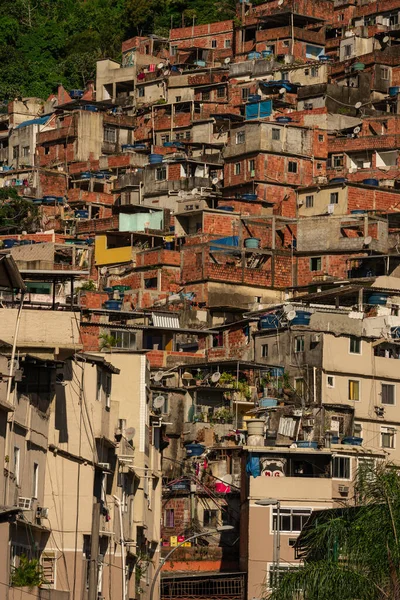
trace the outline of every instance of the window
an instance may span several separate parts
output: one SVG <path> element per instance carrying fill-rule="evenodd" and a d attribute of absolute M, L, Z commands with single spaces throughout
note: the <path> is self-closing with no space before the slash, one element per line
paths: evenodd
<path fill-rule="evenodd" d="M 144 285 L 145 289 L 157 289 L 158 287 L 158 280 L 157 276 L 155 277 L 144 278 Z"/>
<path fill-rule="evenodd" d="M 241 171 L 241 163 L 236 163 L 234 166 L 234 174 L 236 175 L 240 175 Z"/>
<path fill-rule="evenodd" d="M 268 356 L 268 344 L 263 344 L 261 347 L 262 352 L 261 353 L 263 358 L 267 358 Z"/>
<path fill-rule="evenodd" d="M 391 26 L 398 25 L 399 21 L 398 17 L 398 13 L 394 13 L 389 16 L 389 25 Z"/>
<path fill-rule="evenodd" d="M 255 159 L 250 159 L 248 164 L 250 172 L 254 172 L 252 173 L 255 174 Z"/>
<path fill-rule="evenodd" d="M 102 502 L 105 502 L 106 500 L 107 488 L 107 473 L 103 472 L 101 474 L 101 485 L 100 498 Z"/>
<path fill-rule="evenodd" d="M 164 526 L 166 527 L 170 527 L 170 528 L 174 527 L 175 523 L 174 516 L 174 509 L 166 509 L 164 515 Z"/>
<path fill-rule="evenodd" d="M 212 335 L 212 342 L 213 348 L 217 348 L 222 347 L 224 346 L 223 333 L 222 331 Z"/>
<path fill-rule="evenodd" d="M 361 339 L 354 336 L 351 336 L 349 340 L 349 352 L 355 354 L 361 354 Z"/>
<path fill-rule="evenodd" d="M 97 367 L 97 374 L 96 393 L 96 399 L 97 401 L 101 401 L 102 399 L 102 371 L 100 367 Z"/>
<path fill-rule="evenodd" d="M 348 396 L 349 400 L 355 401 L 359 401 L 360 399 L 360 381 L 358 380 L 349 379 L 348 384 Z"/>
<path fill-rule="evenodd" d="M 159 167 L 156 169 L 155 176 L 156 181 L 161 181 L 166 180 L 167 176 L 167 170 L 165 166 L 161 167 Z"/>
<path fill-rule="evenodd" d="M 185 133 L 183 132 L 177 132 L 175 138 L 176 141 L 183 140 L 185 137 Z"/>
<path fill-rule="evenodd" d="M 106 408 L 110 408 L 111 400 L 111 384 L 112 380 L 111 373 L 106 373 L 105 376 L 105 390 Z"/>
<path fill-rule="evenodd" d="M 161 135 L 161 143 L 163 144 L 170 141 L 170 134 L 165 134 Z"/>
<path fill-rule="evenodd" d="M 334 388 L 335 386 L 335 377 L 333 376 L 329 376 L 328 374 L 327 379 L 327 387 L 330 388 Z"/>
<path fill-rule="evenodd" d="M 176 96 L 175 98 L 175 102 L 181 102 L 181 96 Z"/>
<path fill-rule="evenodd" d="M 248 98 L 250 94 L 250 89 L 248 88 L 242 88 L 241 93 L 242 100 L 247 101 Z"/>
<path fill-rule="evenodd" d="M 279 566 L 273 563 L 268 565 L 268 579 L 269 583 L 268 585 L 268 589 L 272 589 L 276 587 L 281 579 L 289 572 L 293 571 L 302 565 L 294 563 L 288 564 L 279 564 Z M 290 539 L 288 544 L 294 546 L 294 544 L 290 544 Z M 298 540 L 294 540 L 295 543 Z"/>
<path fill-rule="evenodd" d="M 333 415 L 331 418 L 330 429 L 338 434 L 344 434 L 344 417 L 341 415 Z"/>
<path fill-rule="evenodd" d="M 280 129 L 276 128 L 272 128 L 272 140 L 278 141 L 279 139 L 280 141 Z"/>
<path fill-rule="evenodd" d="M 294 349 L 295 353 L 303 352 L 305 347 L 305 340 L 304 335 L 299 335 L 301 336 L 296 336 L 294 339 Z"/>
<path fill-rule="evenodd" d="M 386 384 L 382 383 L 381 386 L 381 403 L 383 404 L 390 405 L 394 405 L 395 403 L 395 385 L 391 384 Z"/>
<path fill-rule="evenodd" d="M 231 48 L 231 41 L 230 39 L 226 39 L 224 42 L 224 47 L 227 48 Z"/>
<path fill-rule="evenodd" d="M 245 131 L 240 131 L 236 133 L 236 144 L 240 144 L 245 143 Z"/>
<path fill-rule="evenodd" d="M 141 86 L 137 88 L 138 93 L 138 97 L 140 98 L 145 96 L 145 90 L 144 86 Z"/>
<path fill-rule="evenodd" d="M 14 146 L 13 149 L 13 159 L 18 159 L 19 157 L 19 146 Z"/>
<path fill-rule="evenodd" d="M 176 56 L 177 54 L 178 46 L 174 45 L 170 47 L 170 52 L 171 56 Z"/>
<path fill-rule="evenodd" d="M 205 526 L 209 526 L 216 527 L 218 524 L 218 511 L 216 510 L 205 509 L 203 515 L 203 525 Z"/>
<path fill-rule="evenodd" d="M 39 467 L 38 463 L 35 462 L 33 465 L 33 472 L 32 493 L 32 497 L 34 498 L 38 498 L 38 492 L 39 472 Z"/>
<path fill-rule="evenodd" d="M 305 391 L 305 380 L 302 378 L 295 378 L 294 383 L 295 390 L 297 395 L 301 397 L 304 397 Z"/>
<path fill-rule="evenodd" d="M 314 257 L 310 258 L 310 271 L 312 272 L 317 271 L 321 271 L 322 267 L 322 257 Z"/>
<path fill-rule="evenodd" d="M 47 155 L 50 153 L 50 147 L 48 146 L 44 146 L 44 154 Z"/>
<path fill-rule="evenodd" d="M 280 516 L 279 531 L 283 533 L 300 533 L 312 513 L 311 509 L 284 508 L 280 508 Z M 273 507 L 273 524 L 272 528 L 275 532 L 277 528 L 277 518 L 278 509 Z"/>
<path fill-rule="evenodd" d="M 313 110 L 313 103 L 311 102 L 304 102 L 304 110 Z"/>
<path fill-rule="evenodd" d="M 107 142 L 111 143 L 115 143 L 116 141 L 117 136 L 116 135 L 116 128 L 112 127 L 105 127 L 104 130 L 104 141 Z"/>
<path fill-rule="evenodd" d="M 389 70 L 387 67 L 381 67 L 381 78 L 386 81 L 390 79 Z"/>
<path fill-rule="evenodd" d="M 203 91 L 201 95 L 202 102 L 203 101 L 209 101 L 210 99 L 210 92 L 208 91 Z"/>
<path fill-rule="evenodd" d="M 350 457 L 339 456 L 335 456 L 332 460 L 332 477 L 338 479 L 350 479 Z"/>
<path fill-rule="evenodd" d="M 53 552 L 49 552 L 47 553 L 43 553 L 41 558 L 42 572 L 43 578 L 46 584 L 46 587 L 50 587 L 50 588 L 54 587 L 56 574 L 56 566 L 57 560 Z"/>
<path fill-rule="evenodd" d="M 217 40 L 215 39 L 214 38 L 211 42 L 211 48 L 215 49 L 216 47 L 217 49 Z"/>
<path fill-rule="evenodd" d="M 289 81 L 289 72 L 282 72 L 282 81 Z"/>
<path fill-rule="evenodd" d="M 318 140 L 319 142 L 323 142 L 324 140 L 324 136 L 322 135 L 318 135 Z"/>
<path fill-rule="evenodd" d="M 339 194 L 338 192 L 334 192 L 330 194 L 330 204 L 338 204 L 339 198 Z"/>
<path fill-rule="evenodd" d="M 317 77 L 318 75 L 318 68 L 316 67 L 312 67 L 311 70 L 311 77 Z"/>
<path fill-rule="evenodd" d="M 20 480 L 20 448 L 15 446 L 14 448 L 13 459 L 13 471 L 16 485 L 19 486 Z"/>
<path fill-rule="evenodd" d="M 186 140 L 190 140 L 191 136 L 191 134 L 190 130 L 189 130 L 185 132 L 185 138 Z"/>
<path fill-rule="evenodd" d="M 26 146 L 22 147 L 22 154 L 25 158 L 26 157 L 30 155 L 30 148 L 29 146 Z"/>
<path fill-rule="evenodd" d="M 352 54 L 352 45 L 349 44 L 344 46 L 344 53 L 345 57 L 350 57 Z"/>
<path fill-rule="evenodd" d="M 354 435 L 354 436 L 358 437 L 362 437 L 363 432 L 362 429 L 362 424 L 360 423 L 354 423 L 353 429 Z"/>
<path fill-rule="evenodd" d="M 395 445 L 396 429 L 392 427 L 381 427 L 381 447 L 383 448 L 394 449 Z"/>
<path fill-rule="evenodd" d="M 226 90 L 225 87 L 221 86 L 217 88 L 217 97 L 220 98 L 225 98 L 226 94 Z"/>
<path fill-rule="evenodd" d="M 306 198 L 306 208 L 312 208 L 314 204 L 314 196 L 312 195 L 307 195 Z"/>
<path fill-rule="evenodd" d="M 332 157 L 332 163 L 334 168 L 339 168 L 343 167 L 343 155 L 335 155 L 333 156 Z"/>
<path fill-rule="evenodd" d="M 283 47 L 288 48 L 290 43 L 289 40 L 283 40 Z"/>
<path fill-rule="evenodd" d="M 288 172 L 291 173 L 297 173 L 297 170 L 298 166 L 297 162 L 291 161 L 289 161 L 288 166 Z"/>

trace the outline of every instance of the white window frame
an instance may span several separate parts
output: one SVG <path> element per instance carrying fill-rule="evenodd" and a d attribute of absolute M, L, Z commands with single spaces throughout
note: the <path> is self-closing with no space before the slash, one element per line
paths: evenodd
<path fill-rule="evenodd" d="M 355 336 L 350 336 L 349 339 L 349 344 L 348 353 L 361 356 L 362 354 L 362 341 L 359 337 Z M 352 351 L 351 346 L 352 346 L 352 342 L 358 342 L 359 347 L 359 351 Z"/>
<path fill-rule="evenodd" d="M 347 455 L 335 455 L 333 456 L 332 457 L 332 480 L 345 481 L 351 481 L 352 479 L 352 465 L 351 456 Z M 349 462 L 349 477 L 340 477 L 334 476 L 334 472 L 333 461 L 336 459 L 347 459 Z"/>
<path fill-rule="evenodd" d="M 306 208 L 313 208 L 314 204 L 314 195 L 306 195 L 305 200 L 305 204 Z"/>
<path fill-rule="evenodd" d="M 383 382 L 381 382 L 381 393 L 380 391 L 381 399 L 381 404 L 384 406 L 396 406 L 396 385 L 391 383 Z M 382 389 L 384 385 L 392 387 L 393 391 L 393 403 L 383 402 L 383 389 Z"/>
<path fill-rule="evenodd" d="M 35 462 L 33 464 L 33 471 L 32 492 L 32 498 L 36 499 L 38 498 L 39 480 L 39 463 Z"/>
<path fill-rule="evenodd" d="M 104 129 L 104 142 L 112 143 L 116 143 L 117 139 L 117 131 L 115 127 L 105 126 Z"/>
<path fill-rule="evenodd" d="M 386 426 L 381 426 L 380 429 L 380 447 L 385 449 L 392 450 L 396 449 L 396 441 L 397 431 L 396 427 Z M 393 446 L 385 446 L 383 445 L 382 434 L 385 434 L 384 433 L 393 435 L 392 436 L 393 444 Z"/>
<path fill-rule="evenodd" d="M 165 166 L 160 166 L 162 167 L 157 167 L 155 170 L 155 180 L 158 181 L 166 181 L 167 179 L 167 167 Z M 158 175 L 160 174 L 161 176 L 159 177 Z M 165 171 L 165 176 L 163 176 L 164 174 Z"/>
<path fill-rule="evenodd" d="M 361 400 L 361 379 L 355 378 L 349 378 L 348 381 L 348 400 L 354 402 L 360 402 Z M 349 389 L 350 385 L 350 381 L 353 381 L 358 382 L 359 386 L 359 396 L 358 400 L 353 399 L 349 397 L 350 395 L 350 391 Z"/>
<path fill-rule="evenodd" d="M 273 127 L 272 129 L 271 136 L 272 140 L 275 141 L 280 141 L 281 137 L 280 136 L 281 132 L 280 128 Z"/>
<path fill-rule="evenodd" d="M 261 356 L 262 358 L 266 358 L 268 357 L 269 349 L 269 344 L 262 344 L 261 347 Z"/>
<path fill-rule="evenodd" d="M 231 47 L 231 40 L 229 39 L 225 39 L 224 44 L 225 49 L 230 49 Z"/>
<path fill-rule="evenodd" d="M 21 451 L 19 447 L 18 446 L 14 446 L 13 455 L 13 465 L 14 477 L 16 485 L 19 486 L 20 482 L 20 459 Z"/>
<path fill-rule="evenodd" d="M 293 511 L 297 511 L 302 516 L 306 516 L 310 517 L 314 509 L 308 506 L 307 507 L 289 506 L 280 506 L 280 518 L 282 522 L 282 516 L 285 514 L 284 511 L 290 510 L 291 512 L 290 518 L 293 519 Z M 274 526 L 274 521 L 278 511 L 277 507 L 271 506 L 270 509 L 270 534 L 273 535 L 275 531 Z M 301 530 L 280 530 L 280 535 L 285 535 L 292 536 L 295 534 L 300 534 Z M 302 513 L 310 513 L 307 515 Z"/>
<path fill-rule="evenodd" d="M 294 337 L 294 353 L 300 353 L 305 351 L 305 336 L 303 335 L 299 335 Z M 299 346 L 302 346 L 301 350 L 300 348 L 299 350 Z M 298 341 L 299 339 L 300 343 L 298 345 Z"/>
<path fill-rule="evenodd" d="M 279 570 L 279 579 L 286 574 L 286 573 L 303 566 L 303 564 L 299 562 L 295 563 L 290 563 L 287 562 L 283 563 L 279 563 L 278 572 Z M 271 579 L 273 578 L 275 567 L 275 563 L 269 562 L 267 565 L 267 582 L 266 586 L 267 590 L 275 589 L 271 585 Z"/>
<path fill-rule="evenodd" d="M 329 389 L 334 389 L 335 387 L 335 376 L 331 375 L 327 375 L 326 384 Z M 329 383 L 329 379 L 332 379 L 332 384 Z"/>
<path fill-rule="evenodd" d="M 239 176 L 241 173 L 241 164 L 242 163 L 238 162 L 234 164 L 234 172 L 235 176 Z"/>
<path fill-rule="evenodd" d="M 244 144 L 246 140 L 245 130 L 242 130 L 236 133 L 236 144 Z"/>

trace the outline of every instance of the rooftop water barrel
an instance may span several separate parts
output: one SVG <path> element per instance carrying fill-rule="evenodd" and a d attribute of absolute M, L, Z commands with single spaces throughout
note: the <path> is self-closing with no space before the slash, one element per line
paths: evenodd
<path fill-rule="evenodd" d="M 270 368 L 269 371 L 271 377 L 282 377 L 284 373 L 284 368 L 282 367 L 272 367 L 274 368 Z"/>
<path fill-rule="evenodd" d="M 272 55 L 273 53 L 273 51 L 271 50 L 265 50 L 261 52 L 261 54 L 263 58 L 267 58 L 267 57 Z"/>
<path fill-rule="evenodd" d="M 372 292 L 368 297 L 368 304 L 371 305 L 379 305 L 384 306 L 387 304 L 387 300 L 388 294 L 383 292 Z"/>
<path fill-rule="evenodd" d="M 291 322 L 292 325 L 309 325 L 311 317 L 311 313 L 307 311 L 296 311 L 296 316 Z"/>
<path fill-rule="evenodd" d="M 248 60 L 250 60 L 259 59 L 261 56 L 260 52 L 253 51 L 248 54 Z"/>
<path fill-rule="evenodd" d="M 253 94 L 248 96 L 247 101 L 249 103 L 253 103 L 260 102 L 261 100 L 261 95 L 257 94 Z"/>
<path fill-rule="evenodd" d="M 234 207 L 232 206 L 218 206 L 218 210 L 221 210 L 227 212 L 232 212 L 234 211 Z"/>
<path fill-rule="evenodd" d="M 84 94 L 84 90 L 75 89 L 69 91 L 69 94 L 72 99 L 77 99 L 81 98 Z"/>
<path fill-rule="evenodd" d="M 315 441 L 300 441 L 300 440 L 296 442 L 297 447 L 300 448 L 307 448 L 318 449 L 318 443 Z"/>
<path fill-rule="evenodd" d="M 6 248 L 11 248 L 15 246 L 16 244 L 16 240 L 14 239 L 4 239 L 3 242 L 3 247 Z"/>
<path fill-rule="evenodd" d="M 141 143 L 137 143 L 133 144 L 133 146 L 136 150 L 145 149 L 146 149 L 146 145 Z"/>
<path fill-rule="evenodd" d="M 365 214 L 366 212 L 365 210 L 361 209 L 356 209 L 351 211 L 351 214 Z"/>
<path fill-rule="evenodd" d="M 83 179 L 90 179 L 91 175 L 92 174 L 88 171 L 81 173 L 80 178 Z"/>
<path fill-rule="evenodd" d="M 55 196 L 43 196 L 43 201 L 46 202 L 57 202 L 57 197 Z"/>
<path fill-rule="evenodd" d="M 120 300 L 106 300 L 108 301 L 104 302 L 104 307 L 109 310 L 121 310 L 122 305 L 122 301 Z"/>
<path fill-rule="evenodd" d="M 342 444 L 346 445 L 361 446 L 362 444 L 363 438 L 351 436 L 347 437 L 344 437 L 342 440 Z"/>
<path fill-rule="evenodd" d="M 98 112 L 98 107 L 94 105 L 86 105 L 82 109 L 90 112 Z"/>
<path fill-rule="evenodd" d="M 249 419 L 247 422 L 247 431 L 249 436 L 252 435 L 261 435 L 261 437 L 264 433 L 265 420 L 263 419 Z"/>
<path fill-rule="evenodd" d="M 276 117 L 275 121 L 283 124 L 288 123 L 292 121 L 292 118 L 287 116 L 283 116 L 279 117 Z"/>
<path fill-rule="evenodd" d="M 256 249 L 260 247 L 260 238 L 246 238 L 244 241 L 245 248 L 250 249 Z"/>
<path fill-rule="evenodd" d="M 246 193 L 241 195 L 241 199 L 247 201 L 256 201 L 257 199 L 257 194 Z"/>
<path fill-rule="evenodd" d="M 378 179 L 370 178 L 366 178 L 368 179 L 365 179 L 361 182 L 365 185 L 374 186 L 376 187 L 379 186 L 379 181 Z"/>
<path fill-rule="evenodd" d="M 365 64 L 360 62 L 355 62 L 357 63 L 354 63 L 352 68 L 353 68 L 354 71 L 363 71 L 365 68 Z"/>
<path fill-rule="evenodd" d="M 259 400 L 259 406 L 262 408 L 269 408 L 277 406 L 278 401 L 276 398 L 264 397 Z"/>
<path fill-rule="evenodd" d="M 199 444 L 193 443 L 185 446 L 186 451 L 186 455 L 189 457 L 196 456 L 201 456 L 204 452 L 206 448 L 203 444 Z"/>
<path fill-rule="evenodd" d="M 128 150 L 132 150 L 135 149 L 135 145 L 131 144 L 123 144 L 121 147 L 122 151 Z"/>
<path fill-rule="evenodd" d="M 270 314 L 268 315 L 264 315 L 264 316 L 260 318 L 259 325 L 260 325 L 260 329 L 275 329 L 279 327 L 280 326 L 280 322 L 278 316 L 275 314 Z"/>
<path fill-rule="evenodd" d="M 330 180 L 329 183 L 335 184 L 336 183 L 346 183 L 348 179 L 340 177 L 337 177 Z"/>
<path fill-rule="evenodd" d="M 389 96 L 393 97 L 400 93 L 400 87 L 398 86 L 392 86 L 390 87 L 389 88 Z"/>
<path fill-rule="evenodd" d="M 149 163 L 152 164 L 158 164 L 162 163 L 163 159 L 163 155 L 159 154 L 150 154 L 149 157 Z"/>
<path fill-rule="evenodd" d="M 76 210 L 75 213 L 75 217 L 80 219 L 80 218 L 84 219 L 88 219 L 89 217 L 89 211 L 87 210 Z"/>

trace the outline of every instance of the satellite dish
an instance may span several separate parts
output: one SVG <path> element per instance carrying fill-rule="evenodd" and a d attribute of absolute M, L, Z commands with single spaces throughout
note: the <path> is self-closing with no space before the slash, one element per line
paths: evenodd
<path fill-rule="evenodd" d="M 229 64 L 231 62 L 231 58 L 230 57 L 226 57 L 224 60 L 224 61 L 225 64 Z"/>
<path fill-rule="evenodd" d="M 164 65 L 163 63 L 159 63 L 157 66 L 157 69 L 161 69 L 165 66 Z"/>
<path fill-rule="evenodd" d="M 283 306 L 283 312 L 287 314 L 288 313 L 293 311 L 294 309 L 293 305 L 288 304 L 288 305 Z"/>
<path fill-rule="evenodd" d="M 284 1 L 285 0 L 279 0 L 278 2 L 278 6 L 282 6 L 282 5 Z"/>
<path fill-rule="evenodd" d="M 191 192 L 191 193 L 193 196 L 198 195 L 199 192 L 197 188 L 193 188 Z"/>
<path fill-rule="evenodd" d="M 360 109 L 362 105 L 362 104 L 361 102 L 357 102 L 355 105 L 356 110 L 357 109 Z"/>
<path fill-rule="evenodd" d="M 221 373 L 220 372 L 216 372 L 211 375 L 211 380 L 213 383 L 217 383 L 219 380 L 221 376 Z"/>
<path fill-rule="evenodd" d="M 294 310 L 290 310 L 286 315 L 286 319 L 287 317 L 288 321 L 292 321 L 296 316 L 296 311 Z"/>
<path fill-rule="evenodd" d="M 156 382 L 160 382 L 162 379 L 164 375 L 163 371 L 158 371 L 154 374 L 153 379 Z"/>
<path fill-rule="evenodd" d="M 364 241 L 364 245 L 368 246 L 372 241 L 372 237 L 370 236 L 366 236 L 368 237 L 365 237 Z"/>
<path fill-rule="evenodd" d="M 230 485 L 232 484 L 233 479 L 231 474 L 225 474 L 225 475 L 221 477 L 221 481 L 225 484 Z"/>
<path fill-rule="evenodd" d="M 100 270 L 101 275 L 105 275 L 107 272 L 107 267 L 102 267 Z"/>
<path fill-rule="evenodd" d="M 349 38 L 354 36 L 354 32 L 352 31 L 346 31 L 345 33 L 345 37 L 348 38 Z"/>
<path fill-rule="evenodd" d="M 131 427 L 126 429 L 125 432 L 124 436 L 127 441 L 131 441 L 134 437 L 136 432 L 135 428 Z"/>
<path fill-rule="evenodd" d="M 390 39 L 389 36 L 384 36 L 382 40 L 383 43 L 386 44 L 388 43 Z"/>
<path fill-rule="evenodd" d="M 212 184 L 215 185 L 216 185 L 220 182 L 219 181 L 218 177 L 214 177 L 212 180 Z"/>
<path fill-rule="evenodd" d="M 165 401 L 165 397 L 161 395 L 158 395 L 153 401 L 153 407 L 157 409 L 161 408 L 164 405 Z"/>
<path fill-rule="evenodd" d="M 356 134 L 360 133 L 361 131 L 361 127 L 358 126 L 354 128 L 353 133 Z"/>
<path fill-rule="evenodd" d="M 279 94 L 283 94 L 286 93 L 286 89 L 284 88 L 280 88 L 279 90 Z"/>
<path fill-rule="evenodd" d="M 181 198 L 185 196 L 185 192 L 183 190 L 179 190 L 178 193 L 178 197 L 182 197 Z"/>

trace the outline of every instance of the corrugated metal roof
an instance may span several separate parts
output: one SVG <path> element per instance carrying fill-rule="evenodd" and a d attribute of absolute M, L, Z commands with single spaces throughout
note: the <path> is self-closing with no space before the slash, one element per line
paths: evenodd
<path fill-rule="evenodd" d="M 152 317 L 153 325 L 157 327 L 169 328 L 174 329 L 180 329 L 180 324 L 178 315 L 173 314 L 169 315 L 152 313 Z"/>

